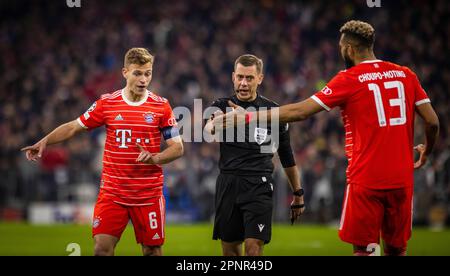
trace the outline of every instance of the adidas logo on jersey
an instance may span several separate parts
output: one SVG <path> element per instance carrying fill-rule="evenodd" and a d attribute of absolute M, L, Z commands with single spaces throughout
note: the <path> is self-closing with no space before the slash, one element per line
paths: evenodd
<path fill-rule="evenodd" d="M 118 121 L 124 120 L 122 116 L 120 115 L 122 114 L 120 114 L 116 116 L 115 120 Z"/>
<path fill-rule="evenodd" d="M 160 237 L 157 232 L 153 237 L 152 240 L 160 239 Z"/>

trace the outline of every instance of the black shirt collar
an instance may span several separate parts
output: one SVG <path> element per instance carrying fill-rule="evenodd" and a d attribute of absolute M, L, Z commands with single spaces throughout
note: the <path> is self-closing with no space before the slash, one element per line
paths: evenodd
<path fill-rule="evenodd" d="M 237 97 L 235 93 L 231 98 L 234 103 L 244 108 L 246 108 L 250 106 L 259 107 L 260 105 L 261 98 L 259 94 L 260 93 L 257 93 L 257 97 L 253 101 L 249 102 L 240 101 Z"/>

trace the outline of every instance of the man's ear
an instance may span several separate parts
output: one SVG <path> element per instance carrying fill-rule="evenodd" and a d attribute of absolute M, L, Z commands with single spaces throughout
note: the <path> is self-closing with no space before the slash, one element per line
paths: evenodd
<path fill-rule="evenodd" d="M 355 56 L 355 51 L 354 47 L 350 44 L 348 44 L 348 46 L 346 50 L 347 51 L 347 55 L 353 60 Z"/>
<path fill-rule="evenodd" d="M 128 73 L 128 69 L 125 67 L 123 68 L 122 69 L 122 74 L 125 79 L 127 78 L 126 74 Z"/>
<path fill-rule="evenodd" d="M 234 84 L 235 74 L 235 72 L 232 72 L 231 78 L 232 76 L 231 80 Z"/>
<path fill-rule="evenodd" d="M 258 77 L 258 85 L 262 85 L 261 84 L 264 78 L 264 74 L 259 74 Z"/>

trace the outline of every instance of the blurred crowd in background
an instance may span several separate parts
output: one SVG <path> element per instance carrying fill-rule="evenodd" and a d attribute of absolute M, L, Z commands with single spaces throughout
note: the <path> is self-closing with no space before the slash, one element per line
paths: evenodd
<path fill-rule="evenodd" d="M 173 108 L 180 106 L 192 108 L 195 99 L 202 99 L 204 109 L 215 99 L 233 94 L 231 76 L 235 59 L 243 53 L 255 54 L 265 61 L 265 78 L 258 92 L 282 105 L 305 99 L 323 87 L 344 66 L 338 51 L 339 27 L 349 19 L 368 20 L 377 30 L 376 54 L 378 58 L 407 66 L 416 72 L 429 95 L 441 121 L 441 137 L 428 166 L 415 172 L 415 224 L 441 224 L 449 221 L 450 207 L 450 100 L 450 5 L 446 0 L 432 1 L 382 1 L 382 8 L 368 8 L 365 0 L 309 1 L 277 1 L 273 0 L 233 1 L 182 0 L 170 1 L 82 1 L 82 8 L 68 8 L 63 1 L 40 1 L 2 1 L 0 7 L 0 220 L 27 218 L 27 208 L 31 202 L 95 202 L 99 185 L 104 135 L 103 128 L 79 136 L 63 144 L 49 147 L 39 163 L 28 162 L 20 151 L 22 147 L 33 144 L 54 128 L 81 115 L 99 96 L 122 88 L 125 82 L 121 74 L 124 53 L 131 47 L 146 47 L 156 56 L 150 89 L 169 99 Z M 323 112 L 304 122 L 291 124 L 291 141 L 297 163 L 301 170 L 307 208 L 303 221 L 315 223 L 334 223 L 339 220 L 346 182 L 343 130 L 339 110 L 329 113 Z M 215 182 L 218 172 L 218 144 L 185 143 L 185 156 L 165 167 L 165 191 L 168 213 L 173 215 L 173 221 L 209 221 L 213 214 Z M 275 155 L 275 221 L 287 222 L 292 194 Z M 424 142 L 423 130 L 419 122 L 416 126 L 416 143 Z"/>

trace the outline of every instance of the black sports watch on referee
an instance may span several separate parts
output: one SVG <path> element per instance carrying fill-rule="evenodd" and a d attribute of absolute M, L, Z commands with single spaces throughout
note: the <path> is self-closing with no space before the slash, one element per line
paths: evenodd
<path fill-rule="evenodd" d="M 293 192 L 293 195 L 298 196 L 300 197 L 304 195 L 304 190 L 301 188 Z"/>

